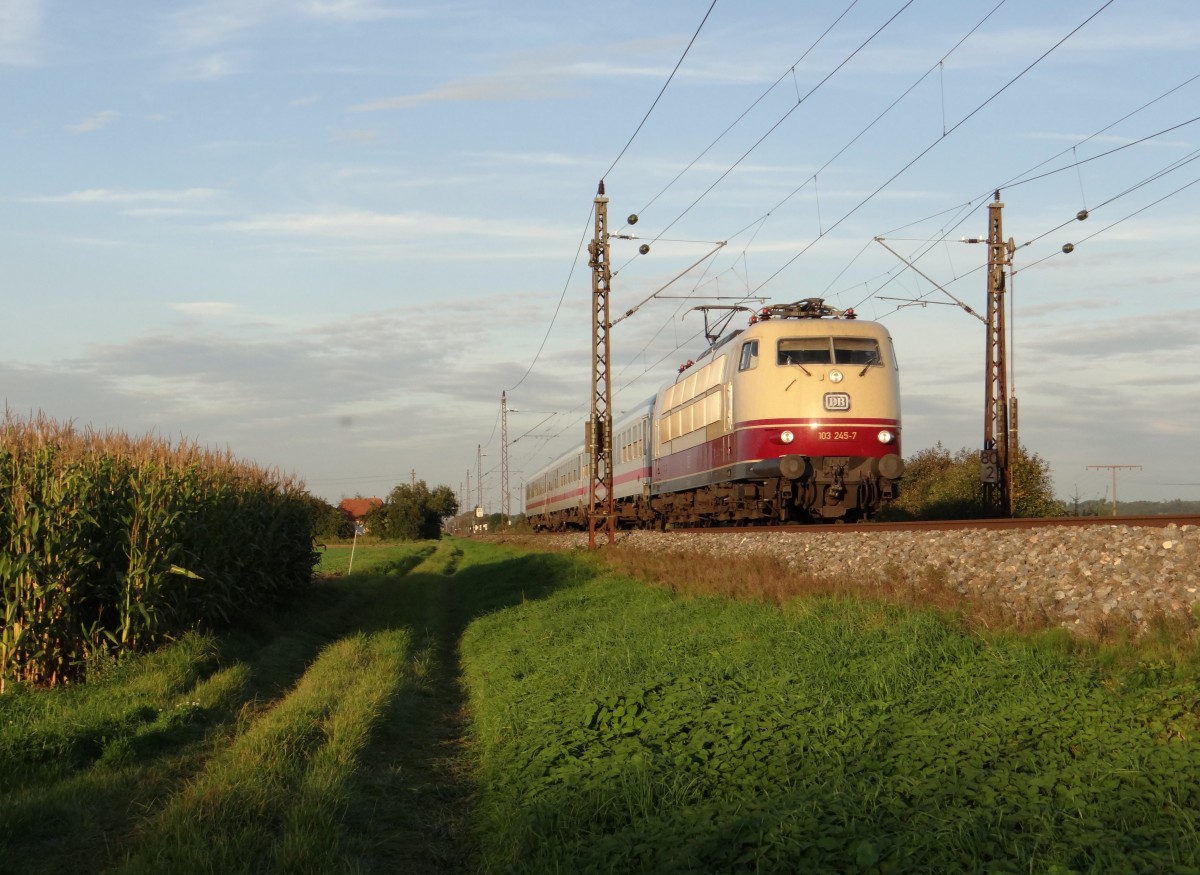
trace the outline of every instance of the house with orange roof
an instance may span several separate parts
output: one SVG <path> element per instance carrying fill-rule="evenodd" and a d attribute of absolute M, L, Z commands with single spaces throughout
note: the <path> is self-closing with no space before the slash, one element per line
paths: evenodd
<path fill-rule="evenodd" d="M 337 507 L 357 526 L 363 525 L 363 520 L 368 513 L 376 508 L 383 506 L 384 501 L 376 497 L 363 497 L 359 496 L 354 498 L 344 498 Z"/>

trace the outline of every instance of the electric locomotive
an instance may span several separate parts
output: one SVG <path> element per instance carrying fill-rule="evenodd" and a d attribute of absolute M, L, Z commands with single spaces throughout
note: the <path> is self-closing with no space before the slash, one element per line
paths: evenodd
<path fill-rule="evenodd" d="M 618 524 L 625 527 L 689 526 L 804 521 L 854 521 L 871 515 L 897 495 L 904 465 L 901 457 L 898 370 L 890 336 L 882 326 L 812 299 L 761 308 L 747 327 L 722 337 L 695 361 L 683 366 L 674 380 L 613 427 L 614 505 Z M 527 487 L 527 516 L 537 528 L 562 528 L 587 523 L 588 458 L 578 449 L 533 477 Z"/>

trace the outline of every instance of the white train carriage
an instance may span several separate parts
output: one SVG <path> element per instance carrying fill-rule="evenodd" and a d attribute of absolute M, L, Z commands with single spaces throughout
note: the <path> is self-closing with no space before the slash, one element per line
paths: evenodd
<path fill-rule="evenodd" d="M 561 457 L 539 471 L 525 482 L 525 512 L 527 520 L 538 530 L 562 530 L 572 528 L 586 527 L 589 495 L 589 475 L 588 455 L 579 448 Z"/>

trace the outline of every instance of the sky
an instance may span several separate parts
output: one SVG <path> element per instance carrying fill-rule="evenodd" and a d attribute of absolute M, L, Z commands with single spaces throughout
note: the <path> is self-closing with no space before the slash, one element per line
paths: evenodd
<path fill-rule="evenodd" d="M 704 348 L 702 305 L 755 305 L 818 297 L 886 325 L 901 361 L 903 453 L 982 446 L 985 326 L 954 301 L 985 313 L 987 247 L 961 241 L 987 233 L 987 206 L 1000 191 L 1004 234 L 1014 241 L 1009 346 L 1021 444 L 1048 462 L 1060 499 L 1111 499 L 1114 472 L 1120 500 L 1200 499 L 1200 246 L 1200 160 L 1200 6 L 1189 0 L 844 0 L 423 2 L 395 0 L 131 0 L 102 4 L 44 0 L 0 0 L 0 262 L 3 266 L 0 396 L 10 413 L 200 443 L 297 477 L 324 499 L 378 495 L 418 478 L 500 511 L 505 430 L 513 512 L 525 477 L 581 440 L 591 396 L 591 278 L 586 249 L 599 180 L 610 198 L 613 413 L 637 405 Z"/>

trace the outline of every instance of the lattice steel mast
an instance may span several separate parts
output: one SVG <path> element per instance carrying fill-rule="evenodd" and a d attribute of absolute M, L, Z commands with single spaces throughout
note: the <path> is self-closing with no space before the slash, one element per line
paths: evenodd
<path fill-rule="evenodd" d="M 502 446 L 501 477 L 502 525 L 511 525 L 511 505 L 509 475 L 509 464 L 507 426 L 507 417 L 508 411 L 506 397 L 506 391 L 502 391 L 501 405 L 502 435 Z"/>
<path fill-rule="evenodd" d="M 592 270 L 592 349 L 593 371 L 590 418 L 587 424 L 585 442 L 589 459 L 589 507 L 588 514 L 589 548 L 595 548 L 597 528 L 604 527 L 610 544 L 615 542 L 615 522 L 613 498 L 612 461 L 611 383 L 610 360 L 610 313 L 609 294 L 611 277 L 607 209 L 608 199 L 601 179 L 594 202 L 595 226 L 593 239 L 589 245 L 590 263 Z"/>
<path fill-rule="evenodd" d="M 1008 517 L 1012 515 L 1011 462 L 1008 405 L 1005 310 L 1006 269 L 1010 267 L 1015 244 L 1004 240 L 1002 229 L 1002 208 L 998 189 L 989 208 L 988 260 L 987 339 L 985 384 L 984 445 L 981 455 L 981 473 L 983 484 L 983 500 L 985 515 L 993 517 Z"/>

